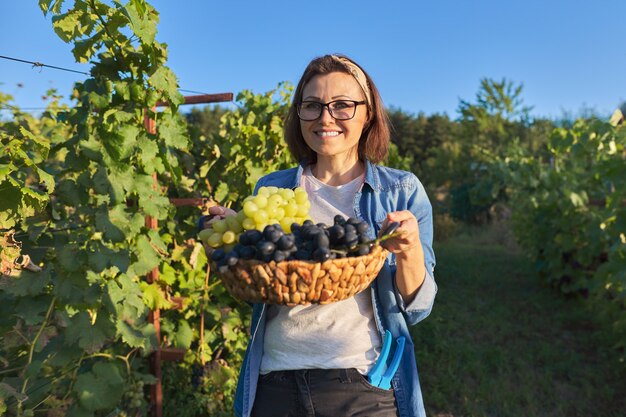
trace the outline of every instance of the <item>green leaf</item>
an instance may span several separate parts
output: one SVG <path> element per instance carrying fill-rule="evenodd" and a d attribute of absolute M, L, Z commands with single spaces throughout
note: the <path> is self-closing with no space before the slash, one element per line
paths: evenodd
<path fill-rule="evenodd" d="M 136 322 L 146 314 L 146 307 L 143 301 L 143 296 L 139 284 L 130 279 L 126 274 L 121 274 L 117 279 L 108 281 L 107 284 L 107 293 L 111 302 L 116 310 L 119 319 L 132 322 Z"/>
<path fill-rule="evenodd" d="M 570 194 L 570 200 L 575 207 L 581 207 L 585 205 L 585 202 L 583 198 L 578 194 L 573 192 L 571 193 Z"/>
<path fill-rule="evenodd" d="M 138 276 L 144 276 L 158 265 L 160 261 L 160 258 L 147 237 L 142 235 L 138 237 L 135 248 L 135 252 L 137 259 L 131 266 L 132 272 Z"/>
<path fill-rule="evenodd" d="M 73 245 L 65 245 L 57 251 L 57 259 L 59 263 L 65 270 L 69 272 L 73 272 L 81 270 L 87 259 L 85 253 L 78 248 L 77 246 Z"/>
<path fill-rule="evenodd" d="M 66 330 L 66 343 L 77 343 L 79 347 L 90 353 L 100 350 L 107 340 L 111 339 L 115 334 L 115 329 L 112 325 L 104 316 L 104 311 L 98 311 L 97 317 L 94 324 L 91 323 L 91 319 L 89 315 L 86 311 L 81 311 L 70 318 L 70 322 Z"/>
<path fill-rule="evenodd" d="M 103 232 L 104 238 L 112 242 L 121 242 L 125 240 L 125 235 L 124 230 L 126 230 L 128 221 L 124 209 L 121 205 L 117 205 L 110 211 L 105 207 L 100 207 L 96 213 L 95 218 L 96 229 Z"/>
<path fill-rule="evenodd" d="M 150 44 L 154 42 L 157 30 L 155 21 L 150 19 L 150 13 L 146 13 L 146 7 L 145 2 L 138 0 L 131 0 L 122 11 L 126 15 L 129 20 L 131 30 L 138 36 L 143 43 Z"/>
<path fill-rule="evenodd" d="M 21 203 L 21 189 L 5 182 L 0 184 L 0 229 L 9 229 L 15 225 L 17 219 L 22 217 L 19 210 Z"/>
<path fill-rule="evenodd" d="M 53 194 L 55 187 L 55 182 L 53 176 L 44 171 L 43 169 L 37 168 L 37 172 L 40 180 L 46 187 L 49 194 Z"/>
<path fill-rule="evenodd" d="M 185 100 L 178 90 L 178 82 L 174 73 L 168 68 L 164 66 L 160 66 L 152 75 L 148 80 L 148 83 L 160 91 L 163 91 L 168 98 L 171 104 L 178 105 L 180 104 Z"/>
<path fill-rule="evenodd" d="M 164 141 L 167 146 L 179 149 L 184 149 L 188 147 L 187 130 L 180 119 L 172 117 L 172 115 L 168 113 L 164 113 L 161 118 L 158 125 L 158 132 L 160 136 Z"/>
<path fill-rule="evenodd" d="M 17 297 L 32 297 L 43 293 L 50 280 L 50 268 L 46 268 L 39 272 L 33 272 L 26 270 L 20 270 L 18 275 L 15 277 L 8 277 L 6 283 L 8 284 L 2 289 L 7 292 L 7 293 Z"/>
<path fill-rule="evenodd" d="M 72 179 L 64 179 L 59 182 L 56 188 L 57 192 L 56 194 L 59 198 L 62 203 L 66 205 L 71 206 L 78 207 L 87 202 L 86 195 L 79 187 L 77 183 Z"/>
<path fill-rule="evenodd" d="M 129 346 L 133 348 L 140 348 L 145 349 L 149 346 L 149 342 L 141 331 L 132 327 L 127 323 L 119 318 L 116 323 L 116 327 L 117 335 Z"/>
<path fill-rule="evenodd" d="M 151 310 L 171 308 L 172 304 L 165 298 L 165 295 L 160 287 L 155 283 L 150 284 L 146 282 L 141 282 L 140 284 L 143 294 L 143 298 L 144 302 Z"/>
<path fill-rule="evenodd" d="M 159 275 L 159 281 L 164 283 L 170 286 L 175 283 L 177 279 L 177 275 L 176 270 L 168 263 L 166 262 L 161 265 L 161 269 Z"/>
<path fill-rule="evenodd" d="M 74 43 L 74 48 L 71 50 L 77 63 L 88 63 L 91 58 L 97 51 L 96 47 L 96 43 L 101 40 L 101 35 L 97 34 L 97 35 L 86 39 L 76 40 Z"/>
<path fill-rule="evenodd" d="M 177 331 L 173 337 L 174 341 L 174 344 L 176 347 L 188 349 L 190 346 L 193 339 L 193 332 L 190 326 L 186 320 L 181 320 L 178 325 Z"/>
<path fill-rule="evenodd" d="M 91 371 L 87 373 L 80 374 L 77 379 L 74 387 L 74 391 L 77 395 L 81 406 L 89 411 L 94 411 L 110 409 L 116 406 L 120 401 L 125 390 L 125 381 L 118 367 L 112 363 L 104 362 L 97 362 L 93 367 Z"/>
<path fill-rule="evenodd" d="M 9 174 L 17 170 L 16 166 L 12 163 L 7 164 L 0 164 L 0 183 L 2 183 Z"/>
<path fill-rule="evenodd" d="M 61 8 L 64 1 L 65 0 L 39 0 L 39 6 L 45 16 L 49 12 L 56 13 L 54 14 L 59 13 Z"/>
<path fill-rule="evenodd" d="M 64 42 L 68 43 L 81 35 L 80 29 L 81 25 L 79 19 L 80 15 L 73 11 L 69 11 L 69 12 L 53 16 L 52 19 L 53 27 L 55 32 Z"/>

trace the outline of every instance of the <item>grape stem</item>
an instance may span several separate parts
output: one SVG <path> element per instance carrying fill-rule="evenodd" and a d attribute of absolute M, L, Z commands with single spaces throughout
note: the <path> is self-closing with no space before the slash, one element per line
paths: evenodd
<path fill-rule="evenodd" d="M 351 246 L 347 250 L 335 249 L 331 249 L 331 252 L 339 253 L 345 256 L 350 252 L 354 252 L 359 248 L 365 246 L 372 246 L 376 244 L 379 244 L 388 239 L 397 236 L 401 234 L 401 232 L 396 232 L 397 228 L 401 225 L 397 222 L 392 222 L 383 230 L 380 236 L 375 239 L 362 243 Z"/>

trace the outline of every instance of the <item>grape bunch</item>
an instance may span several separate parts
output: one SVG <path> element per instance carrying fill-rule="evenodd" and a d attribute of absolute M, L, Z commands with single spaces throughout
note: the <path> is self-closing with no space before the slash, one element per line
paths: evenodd
<path fill-rule="evenodd" d="M 144 405 L 145 401 L 144 392 L 144 381 L 136 379 L 129 384 L 128 389 L 124 392 L 124 397 L 128 404 L 129 408 L 134 409 L 140 408 Z"/>
<path fill-rule="evenodd" d="M 262 232 L 269 225 L 278 224 L 284 230 L 288 230 L 293 223 L 301 224 L 309 218 L 310 203 L 306 192 L 302 187 L 298 187 L 293 190 L 288 188 L 280 188 L 272 186 L 260 187 L 256 196 L 249 196 L 244 199 L 243 208 L 236 214 L 211 223 L 211 227 L 203 230 L 198 235 L 200 239 L 212 248 L 223 248 L 227 252 L 231 251 L 240 239 L 241 234 L 245 231 L 255 230 Z"/>
<path fill-rule="evenodd" d="M 280 224 L 267 225 L 262 231 L 254 229 L 245 231 L 240 235 L 239 242 L 229 252 L 222 248 L 216 249 L 212 254 L 212 259 L 219 266 L 235 266 L 240 259 L 253 259 L 265 262 L 279 262 L 287 260 L 303 260 L 319 262 L 349 256 L 363 256 L 369 254 L 371 245 L 363 244 L 370 241 L 367 233 L 369 226 L 365 221 L 355 218 L 345 219 L 342 215 L 338 215 L 334 218 L 332 227 L 321 223 L 316 224 L 309 220 L 305 220 L 303 224 L 293 223 L 290 227 L 291 233 L 285 233 Z"/>

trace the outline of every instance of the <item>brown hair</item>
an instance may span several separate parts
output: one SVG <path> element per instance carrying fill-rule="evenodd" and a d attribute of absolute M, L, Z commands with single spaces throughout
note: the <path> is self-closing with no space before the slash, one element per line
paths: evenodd
<path fill-rule="evenodd" d="M 315 76 L 339 72 L 353 75 L 348 66 L 340 60 L 345 59 L 357 66 L 365 75 L 370 92 L 371 101 L 368 105 L 369 119 L 364 128 L 359 141 L 358 150 L 359 160 L 367 159 L 374 163 L 379 163 L 387 158 L 390 138 L 389 120 L 378 91 L 371 78 L 361 67 L 348 57 L 341 55 L 326 55 L 313 59 L 307 66 L 296 88 L 284 125 L 284 135 L 289 149 L 294 158 L 299 162 L 305 160 L 309 163 L 316 163 L 317 155 L 306 143 L 303 137 L 297 112 L 297 105 L 302 98 L 303 90 L 307 83 Z"/>

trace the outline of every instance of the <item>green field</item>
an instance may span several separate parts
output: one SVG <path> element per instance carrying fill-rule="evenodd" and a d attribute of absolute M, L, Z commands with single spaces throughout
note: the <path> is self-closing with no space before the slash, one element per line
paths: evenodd
<path fill-rule="evenodd" d="M 511 241 L 504 229 L 471 230 L 436 246 L 437 260 L 436 276 L 439 290 L 432 313 L 426 320 L 413 328 L 420 378 L 428 416 L 438 417 L 485 416 L 614 417 L 626 415 L 626 367 L 620 362 L 618 352 L 611 350 L 606 328 L 578 298 L 567 298 L 555 290 L 543 286 L 533 271 L 533 267 Z"/>

